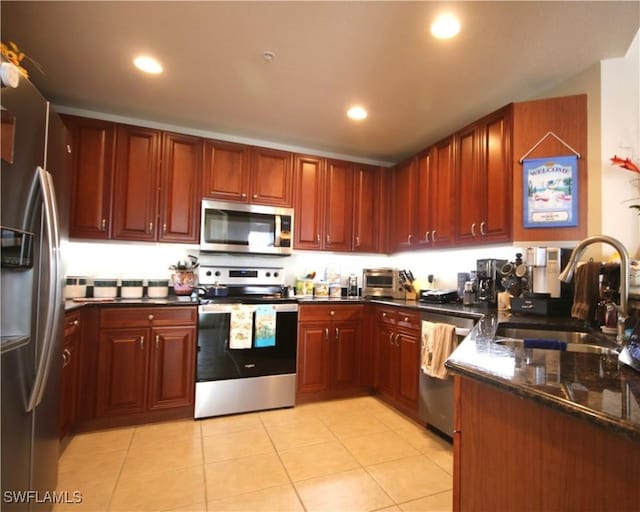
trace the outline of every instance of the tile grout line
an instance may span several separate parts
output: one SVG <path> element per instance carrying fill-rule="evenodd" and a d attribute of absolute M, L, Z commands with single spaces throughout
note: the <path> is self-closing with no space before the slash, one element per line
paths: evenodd
<path fill-rule="evenodd" d="M 111 510 L 111 506 L 112 506 L 117 487 L 121 477 L 130 449 L 138 427 L 134 427 L 134 428 L 128 443 L 122 463 L 120 469 L 116 478 L 114 484 L 109 501 L 107 504 L 107 510 Z"/>

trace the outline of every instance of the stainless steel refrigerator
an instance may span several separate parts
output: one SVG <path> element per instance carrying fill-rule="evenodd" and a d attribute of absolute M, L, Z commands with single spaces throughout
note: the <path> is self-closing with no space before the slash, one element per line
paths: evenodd
<path fill-rule="evenodd" d="M 30 81 L 21 76 L 17 88 L 3 86 L 0 92 L 1 116 L 1 228 L 1 364 L 1 477 L 2 493 L 0 507 L 3 511 L 44 510 L 51 508 L 51 492 L 56 489 L 57 477 L 60 390 L 63 316 L 62 279 L 60 241 L 66 234 L 58 204 L 69 203 L 63 193 L 67 191 L 68 167 L 66 131 L 60 119 Z"/>

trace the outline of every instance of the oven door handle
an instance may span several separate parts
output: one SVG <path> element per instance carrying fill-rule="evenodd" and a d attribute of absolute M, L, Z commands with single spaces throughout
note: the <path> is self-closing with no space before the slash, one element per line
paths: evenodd
<path fill-rule="evenodd" d="M 215 304 L 203 304 L 199 305 L 198 310 L 199 314 L 228 314 L 233 312 L 239 306 L 250 308 L 254 310 L 259 306 L 265 306 L 272 307 L 275 312 L 298 312 L 298 303 L 286 303 L 246 304 L 213 303 Z"/>

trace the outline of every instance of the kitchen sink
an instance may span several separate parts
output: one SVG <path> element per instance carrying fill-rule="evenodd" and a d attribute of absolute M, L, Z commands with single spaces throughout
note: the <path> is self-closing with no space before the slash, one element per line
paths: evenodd
<path fill-rule="evenodd" d="M 607 355 L 617 355 L 619 351 L 618 347 L 610 340 L 603 335 L 598 333 L 592 333 L 580 331 L 572 331 L 537 329 L 498 325 L 494 339 L 494 342 L 501 345 L 515 347 L 523 347 L 525 339 L 555 340 L 566 343 L 566 351 L 571 352 L 600 354 Z"/>

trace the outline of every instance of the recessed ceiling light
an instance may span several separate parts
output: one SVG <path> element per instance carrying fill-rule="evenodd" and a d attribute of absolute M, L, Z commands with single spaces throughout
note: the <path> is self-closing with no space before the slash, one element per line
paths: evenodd
<path fill-rule="evenodd" d="M 355 120 L 362 120 L 366 118 L 367 118 L 367 112 L 363 107 L 359 106 L 352 106 L 347 112 L 347 116 L 352 119 Z"/>
<path fill-rule="evenodd" d="M 160 74 L 163 70 L 162 65 L 158 61 L 152 57 L 148 56 L 138 56 L 133 61 L 135 66 L 142 71 L 147 73 L 154 74 Z"/>
<path fill-rule="evenodd" d="M 442 39 L 446 39 L 451 38 L 458 34 L 460 30 L 460 23 L 456 17 L 450 14 L 445 14 L 438 16 L 431 26 L 431 32 L 434 37 Z"/>

